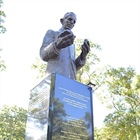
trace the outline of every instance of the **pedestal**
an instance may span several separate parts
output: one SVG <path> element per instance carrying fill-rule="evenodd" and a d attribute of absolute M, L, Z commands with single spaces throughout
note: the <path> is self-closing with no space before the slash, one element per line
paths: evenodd
<path fill-rule="evenodd" d="M 47 77 L 40 83 L 34 88 L 31 91 L 29 106 L 28 113 L 26 128 L 26 136 L 25 140 L 94 140 L 93 114 L 92 97 L 92 88 L 76 81 L 55 73 Z"/>

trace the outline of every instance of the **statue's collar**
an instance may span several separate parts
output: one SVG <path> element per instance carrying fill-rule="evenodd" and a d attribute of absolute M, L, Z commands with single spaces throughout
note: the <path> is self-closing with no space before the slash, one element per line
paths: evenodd
<path fill-rule="evenodd" d="M 63 27 L 59 29 L 59 31 L 60 33 L 64 31 L 65 29 Z"/>
<path fill-rule="evenodd" d="M 65 28 L 61 27 L 59 30 L 60 33 L 64 31 L 65 30 L 67 30 Z"/>

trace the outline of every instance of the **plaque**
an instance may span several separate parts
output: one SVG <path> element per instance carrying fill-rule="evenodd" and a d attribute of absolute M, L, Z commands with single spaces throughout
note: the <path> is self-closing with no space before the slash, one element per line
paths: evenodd
<path fill-rule="evenodd" d="M 92 95 L 92 91 L 91 87 L 88 86 L 71 79 L 62 76 L 58 74 L 53 74 L 52 76 L 50 101 L 49 121 L 48 138 L 47 140 L 94 140 L 93 129 L 93 122 Z"/>

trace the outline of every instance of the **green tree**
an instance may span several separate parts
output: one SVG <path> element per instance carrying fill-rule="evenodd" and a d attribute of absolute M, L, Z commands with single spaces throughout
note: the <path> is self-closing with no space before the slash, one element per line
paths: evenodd
<path fill-rule="evenodd" d="M 6 68 L 4 60 L 1 58 L 1 54 L 0 55 L 0 71 L 5 71 Z M 2 49 L 0 47 L 0 54 L 2 51 Z"/>
<path fill-rule="evenodd" d="M 46 63 L 39 58 L 37 57 L 33 65 L 31 66 L 32 68 L 33 69 L 37 71 L 37 78 L 40 78 L 45 77 L 46 67 Z"/>
<path fill-rule="evenodd" d="M 3 25 L 4 21 L 3 17 L 4 19 L 6 16 L 3 10 L 0 10 L 0 34 L 3 33 L 5 33 L 6 29 Z M 1 54 L 0 55 L 0 71 L 4 71 L 6 68 L 4 60 L 1 58 Z M 4 1 L 0 0 L 0 9 L 2 7 L 3 3 L 3 2 Z M 2 50 L 0 47 L 0 54 L 2 51 Z"/>
<path fill-rule="evenodd" d="M 94 139 L 97 140 L 111 140 L 115 140 L 115 138 L 113 139 L 113 137 L 114 136 L 110 135 L 110 131 L 107 130 L 107 127 L 103 127 L 99 129 L 100 128 L 95 127 L 94 130 Z"/>
<path fill-rule="evenodd" d="M 140 138 L 140 75 L 137 75 L 135 71 L 132 67 L 125 68 L 121 67 L 117 69 L 113 68 L 109 66 L 104 74 L 106 78 L 104 80 L 104 87 L 109 94 L 107 95 L 100 95 L 105 99 L 104 102 L 108 100 L 108 107 L 113 110 L 112 111 L 105 119 L 105 126 L 104 131 L 109 135 L 106 135 L 106 140 L 108 136 L 110 139 L 127 140 L 139 140 Z"/>
<path fill-rule="evenodd" d="M 4 19 L 6 16 L 5 12 L 2 10 L 0 10 L 0 33 L 5 33 L 6 31 L 6 29 L 3 24 L 5 22 Z M 0 9 L 3 5 L 3 2 L 4 1 L 0 0 Z"/>
<path fill-rule="evenodd" d="M 5 139 L 14 140 L 24 140 L 25 134 L 26 121 L 27 115 L 27 111 L 22 108 L 15 106 L 9 107 L 11 106 L 3 106 L 0 110 L 0 138 L 1 140 Z"/>

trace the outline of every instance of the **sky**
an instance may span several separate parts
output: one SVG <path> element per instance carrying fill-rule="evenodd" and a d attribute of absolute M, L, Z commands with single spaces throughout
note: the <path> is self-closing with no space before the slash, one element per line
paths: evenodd
<path fill-rule="evenodd" d="M 72 12 L 76 13 L 77 17 L 77 21 L 73 31 L 77 38 L 83 39 L 87 38 L 100 45 L 102 49 L 99 53 L 99 56 L 101 60 L 101 65 L 105 65 L 109 64 L 114 67 L 126 67 L 131 66 L 135 68 L 137 73 L 140 74 L 140 6 L 140 0 L 11 0 L 4 0 L 4 4 L 2 8 L 5 12 L 7 17 L 4 24 L 8 31 L 4 34 L 0 35 L 0 48 L 3 48 L 2 57 L 5 61 L 6 67 L 7 67 L 6 71 L 0 73 L 0 107 L 4 104 L 11 105 L 15 104 L 26 109 L 28 108 L 29 96 L 30 91 L 34 86 L 40 82 L 40 78 L 38 81 L 36 78 L 36 74 L 32 68 L 31 70 L 31 65 L 35 62 L 35 58 L 38 57 L 39 59 L 39 50 L 43 40 L 44 35 L 48 29 L 58 30 L 61 26 L 60 20 L 66 12 Z M 95 125 L 101 125 L 104 117 L 107 112 L 105 107 L 97 100 L 94 94 L 94 107 Z"/>

